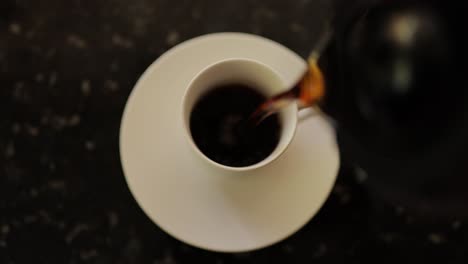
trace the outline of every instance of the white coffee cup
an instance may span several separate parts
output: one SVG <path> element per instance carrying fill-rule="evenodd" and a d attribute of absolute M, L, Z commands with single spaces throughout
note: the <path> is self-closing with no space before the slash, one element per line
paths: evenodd
<path fill-rule="evenodd" d="M 227 166 L 212 160 L 199 149 L 193 140 L 190 128 L 190 116 L 193 108 L 200 98 L 212 89 L 221 85 L 232 84 L 242 84 L 253 88 L 265 96 L 271 96 L 283 91 L 287 88 L 278 73 L 266 65 L 260 62 L 248 59 L 237 58 L 220 61 L 208 66 L 195 76 L 187 87 L 182 103 L 183 123 L 186 137 L 197 155 L 214 166 L 225 170 L 234 171 L 245 171 L 257 169 L 273 162 L 286 150 L 293 138 L 295 133 L 298 121 L 298 108 L 296 104 L 291 104 L 283 108 L 279 113 L 281 127 L 280 138 L 278 144 L 271 154 L 261 161 L 252 165 L 241 167 L 237 167 Z"/>

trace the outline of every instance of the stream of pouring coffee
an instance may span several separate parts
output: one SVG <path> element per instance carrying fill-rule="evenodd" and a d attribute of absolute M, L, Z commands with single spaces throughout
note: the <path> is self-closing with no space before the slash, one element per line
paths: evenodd
<path fill-rule="evenodd" d="M 315 107 L 320 100 L 325 96 L 325 82 L 323 74 L 318 65 L 318 60 L 322 51 L 327 44 L 331 36 L 331 30 L 328 28 L 319 40 L 316 46 L 312 51 L 307 60 L 308 66 L 305 72 L 301 78 L 292 88 L 274 96 L 268 99 L 258 107 L 256 111 L 252 115 L 250 120 L 252 124 L 258 124 L 267 117 L 279 111 L 284 107 L 295 102 L 298 104 L 298 108 L 301 109 L 308 107 Z"/>

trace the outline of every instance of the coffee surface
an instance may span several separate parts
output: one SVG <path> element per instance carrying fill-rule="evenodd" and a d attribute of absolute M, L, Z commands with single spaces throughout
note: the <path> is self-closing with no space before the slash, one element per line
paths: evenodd
<path fill-rule="evenodd" d="M 208 157 L 212 160 L 227 166 L 240 167 L 252 165 L 261 161 L 270 155 L 278 144 L 281 131 L 281 125 L 278 114 L 271 115 L 259 124 L 255 124 L 248 121 L 252 114 L 260 104 L 266 100 L 266 97 L 252 88 L 241 84 L 231 84 L 216 87 L 212 89 L 200 98 L 193 108 L 190 118 L 190 128 L 193 140 L 199 149 Z"/>

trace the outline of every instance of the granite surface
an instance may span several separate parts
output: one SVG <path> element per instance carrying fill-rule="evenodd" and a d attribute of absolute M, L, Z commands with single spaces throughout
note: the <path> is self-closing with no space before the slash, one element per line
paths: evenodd
<path fill-rule="evenodd" d="M 364 171 L 349 164 L 345 160 L 332 194 L 316 217 L 297 233 L 283 242 L 263 250 L 240 254 L 220 254 L 197 249 L 171 238 L 150 221 L 137 205 L 126 185 L 120 163 L 118 149 L 118 136 L 121 115 L 127 98 L 135 82 L 148 65 L 174 45 L 196 36 L 212 32 L 229 31 L 247 32 L 264 36 L 279 42 L 304 56 L 317 36 L 329 12 L 329 0 L 264 1 L 256 0 L 234 1 L 103 0 L 99 1 L 80 0 L 60 1 L 1 0 L 0 5 L 0 263 L 149 263 L 153 264 L 192 263 L 390 263 L 396 262 L 431 263 L 468 263 L 468 228 L 465 222 L 455 218 L 436 221 L 414 214 L 403 206 L 384 201 L 366 185 L 368 177 Z"/>

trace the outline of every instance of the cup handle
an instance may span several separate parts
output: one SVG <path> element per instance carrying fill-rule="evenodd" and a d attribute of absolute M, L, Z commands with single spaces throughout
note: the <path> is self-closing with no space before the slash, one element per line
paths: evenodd
<path fill-rule="evenodd" d="M 319 106 L 315 105 L 313 106 L 299 107 L 298 112 L 298 124 L 299 124 L 310 118 L 317 117 L 321 117 L 323 118 L 327 121 L 334 126 L 335 122 L 326 114 L 321 110 Z"/>

